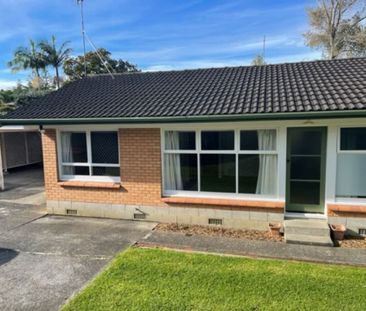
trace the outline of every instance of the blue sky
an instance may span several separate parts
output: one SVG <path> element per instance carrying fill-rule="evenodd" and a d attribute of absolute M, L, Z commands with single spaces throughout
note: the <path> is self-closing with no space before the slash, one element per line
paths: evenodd
<path fill-rule="evenodd" d="M 194 0 L 85 0 L 85 21 L 87 32 L 97 46 L 109 49 L 115 57 L 126 59 L 138 65 L 142 70 L 161 70 L 228 66 L 249 64 L 255 55 L 261 52 L 263 36 L 266 35 L 266 60 L 270 63 L 288 62 L 317 59 L 321 58 L 321 53 L 305 47 L 302 34 L 307 28 L 307 19 L 304 8 L 315 4 L 315 0 Z M 6 65 L 18 45 L 26 45 L 29 39 L 49 39 L 53 33 L 61 41 L 70 41 L 74 56 L 82 52 L 80 33 L 80 12 L 75 0 L 0 0 L 0 89 L 15 85 L 17 81 L 25 81 L 29 76 L 29 71 L 12 74 Z"/>

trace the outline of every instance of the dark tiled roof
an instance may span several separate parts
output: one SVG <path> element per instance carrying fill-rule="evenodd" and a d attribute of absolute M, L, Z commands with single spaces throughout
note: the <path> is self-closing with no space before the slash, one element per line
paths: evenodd
<path fill-rule="evenodd" d="M 267 113 L 310 112 L 366 109 L 366 58 L 355 58 L 327 61 L 319 61 L 245 67 L 232 67 L 163 72 L 132 73 L 116 75 L 114 79 L 107 75 L 93 76 L 68 84 L 59 90 L 44 97 L 7 115 L 4 119 L 33 119 L 88 118 L 155 117 L 226 115 L 259 114 Z"/>

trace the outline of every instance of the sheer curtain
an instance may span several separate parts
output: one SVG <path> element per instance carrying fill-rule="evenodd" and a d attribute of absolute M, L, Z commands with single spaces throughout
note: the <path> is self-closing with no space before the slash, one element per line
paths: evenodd
<path fill-rule="evenodd" d="M 72 133 L 67 132 L 63 132 L 62 134 L 61 132 L 61 144 L 62 158 L 62 162 L 72 163 L 73 161 L 72 146 L 71 137 Z M 74 167 L 70 166 L 64 166 L 62 167 L 63 171 L 63 175 L 74 175 Z"/>
<path fill-rule="evenodd" d="M 275 155 L 269 155 L 259 154 L 259 168 L 257 184 L 256 189 L 256 194 L 272 194 L 276 193 L 276 187 L 277 165 L 277 159 Z M 258 130 L 258 150 L 276 150 L 276 131 L 272 130 Z"/>
<path fill-rule="evenodd" d="M 180 155 L 178 154 L 166 154 L 164 163 L 165 179 L 165 189 L 170 190 L 183 190 L 183 186 L 181 170 Z M 166 150 L 179 150 L 179 133 L 175 131 L 167 131 L 165 137 L 165 144 Z"/>

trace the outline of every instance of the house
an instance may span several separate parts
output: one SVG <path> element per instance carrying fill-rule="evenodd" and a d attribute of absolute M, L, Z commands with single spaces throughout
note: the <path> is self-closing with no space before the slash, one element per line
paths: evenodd
<path fill-rule="evenodd" d="M 364 234 L 366 226 L 366 57 L 260 66 L 120 74 L 113 77 L 106 75 L 91 76 L 71 83 L 29 105 L 21 107 L 0 120 L 1 125 L 38 125 L 42 132 L 43 154 L 48 213 L 65 214 L 199 224 L 221 224 L 225 227 L 266 229 L 269 222 L 281 222 L 286 217 L 327 219 L 331 223 L 343 223 L 356 234 Z"/>

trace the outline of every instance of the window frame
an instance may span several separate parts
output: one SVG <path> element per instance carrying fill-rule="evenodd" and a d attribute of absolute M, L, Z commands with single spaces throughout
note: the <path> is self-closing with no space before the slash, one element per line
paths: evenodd
<path fill-rule="evenodd" d="M 75 130 L 71 129 L 63 129 L 61 130 L 57 130 L 56 137 L 57 135 L 57 149 L 59 177 L 60 181 L 85 181 L 108 182 L 121 182 L 121 170 L 120 172 L 120 176 L 100 176 L 92 175 L 92 167 L 116 167 L 120 168 L 120 156 L 119 139 L 119 135 L 118 131 L 105 129 L 87 130 L 79 129 Z M 105 163 L 92 163 L 92 156 L 91 133 L 93 132 L 114 132 L 117 134 L 118 154 L 118 163 L 113 164 Z M 80 133 L 85 133 L 86 137 L 87 162 L 63 162 L 62 159 L 61 132 Z M 72 166 L 89 167 L 89 175 L 64 175 L 62 168 L 65 166 Z"/>
<path fill-rule="evenodd" d="M 161 128 L 161 161 L 164 163 L 165 154 L 197 154 L 197 175 L 198 191 L 181 190 L 167 190 L 164 188 L 165 182 L 165 176 L 164 165 L 161 166 L 162 170 L 162 192 L 163 196 L 171 197 L 178 196 L 212 198 L 229 198 L 255 200 L 277 200 L 279 197 L 279 183 L 280 179 L 279 168 L 279 153 L 278 149 L 279 141 L 279 129 L 275 126 L 270 126 L 266 127 L 257 127 L 253 128 L 249 127 L 224 127 L 212 128 L 206 127 L 190 129 L 192 128 L 171 127 Z M 274 195 L 268 195 L 244 193 L 239 193 L 239 155 L 243 155 L 272 155 L 276 156 L 277 162 L 276 191 Z M 235 155 L 235 192 L 230 193 L 224 192 L 215 192 L 201 191 L 201 178 L 200 155 L 202 154 L 231 154 Z M 274 130 L 276 133 L 276 148 L 273 150 L 240 150 L 240 131 L 257 131 L 259 130 Z M 202 150 L 201 137 L 201 133 L 209 131 L 234 131 L 234 150 Z M 165 150 L 165 131 L 191 132 L 195 132 L 196 148 L 193 150 Z"/>
<path fill-rule="evenodd" d="M 366 150 L 342 150 L 341 147 L 341 136 L 342 129 L 347 128 L 366 128 L 366 126 L 364 126 L 359 124 L 357 125 L 348 125 L 340 126 L 337 128 L 336 153 L 336 172 L 335 170 L 336 180 L 335 184 L 334 195 L 335 201 L 351 203 L 366 203 L 366 198 L 361 198 L 337 195 L 338 169 L 338 155 L 343 154 L 352 154 L 359 155 L 366 154 Z"/>

